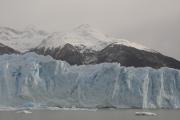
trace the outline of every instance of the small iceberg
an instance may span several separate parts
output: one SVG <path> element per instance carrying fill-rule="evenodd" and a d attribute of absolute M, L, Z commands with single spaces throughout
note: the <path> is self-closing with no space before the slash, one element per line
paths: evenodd
<path fill-rule="evenodd" d="M 148 112 L 135 112 L 135 115 L 138 116 L 157 116 L 157 114 L 156 113 Z"/>
<path fill-rule="evenodd" d="M 26 110 L 23 110 L 15 112 L 18 113 L 22 113 L 27 114 L 31 114 L 33 112 Z"/>

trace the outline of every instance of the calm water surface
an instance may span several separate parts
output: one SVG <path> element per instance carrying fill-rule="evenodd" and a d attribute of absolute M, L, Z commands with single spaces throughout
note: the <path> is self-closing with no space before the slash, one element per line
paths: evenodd
<path fill-rule="evenodd" d="M 180 120 L 180 110 L 148 110 L 130 109 L 121 109 L 119 110 L 105 110 L 89 111 L 83 110 L 85 111 L 79 110 L 53 110 L 55 111 L 49 110 L 32 110 L 32 114 L 17 113 L 16 111 L 0 111 L 0 120 Z M 135 112 L 141 112 L 139 111 L 144 111 L 153 112 L 157 114 L 159 115 L 157 116 L 137 116 L 136 117 Z"/>

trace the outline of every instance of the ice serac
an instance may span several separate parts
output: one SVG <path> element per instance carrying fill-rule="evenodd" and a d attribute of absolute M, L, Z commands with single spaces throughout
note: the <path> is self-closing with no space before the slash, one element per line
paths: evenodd
<path fill-rule="evenodd" d="M 127 108 L 180 108 L 180 71 L 175 69 L 168 68 L 154 69 L 148 67 L 144 68 L 123 67 L 116 63 L 104 63 L 95 65 L 91 65 L 71 66 L 67 63 L 63 61 L 57 61 L 48 56 L 40 56 L 34 53 L 28 53 L 23 55 L 4 55 L 0 56 L 1 61 L 0 64 L 0 106 L 7 107 L 32 106 L 32 107 L 45 106 L 54 107 L 52 106 L 61 107 L 100 108 L 109 107 L 122 108 L 126 107 Z"/>

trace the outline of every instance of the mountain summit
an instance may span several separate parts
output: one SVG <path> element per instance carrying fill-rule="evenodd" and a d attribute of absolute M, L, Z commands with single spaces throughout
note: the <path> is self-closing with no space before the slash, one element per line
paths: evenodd
<path fill-rule="evenodd" d="M 110 37 L 104 34 L 103 33 L 87 24 L 83 24 L 73 29 L 68 32 L 60 33 L 55 33 L 51 34 L 45 39 L 42 42 L 38 47 L 39 48 L 54 49 L 52 48 L 62 47 L 67 43 L 77 47 L 79 47 L 83 50 L 86 49 L 98 51 L 113 43 L 116 44 L 120 44 L 137 48 L 137 49 L 146 50 L 150 50 L 150 49 L 142 45 L 132 42 L 123 39 L 119 39 L 111 37 Z M 82 49 L 82 46 L 84 46 L 84 49 Z"/>

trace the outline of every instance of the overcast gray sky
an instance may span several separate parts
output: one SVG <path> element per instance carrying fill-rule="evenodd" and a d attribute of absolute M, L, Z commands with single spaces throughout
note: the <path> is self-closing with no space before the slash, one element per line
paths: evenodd
<path fill-rule="evenodd" d="M 7 26 L 19 29 L 23 29 L 28 25 L 35 25 L 38 29 L 43 29 L 50 32 L 61 31 L 66 31 L 71 29 L 81 24 L 89 24 L 105 33 L 116 37 L 128 39 L 128 40 L 140 43 L 144 45 L 159 51 L 162 53 L 180 60 L 180 0 L 0 0 L 0 26 Z"/>

